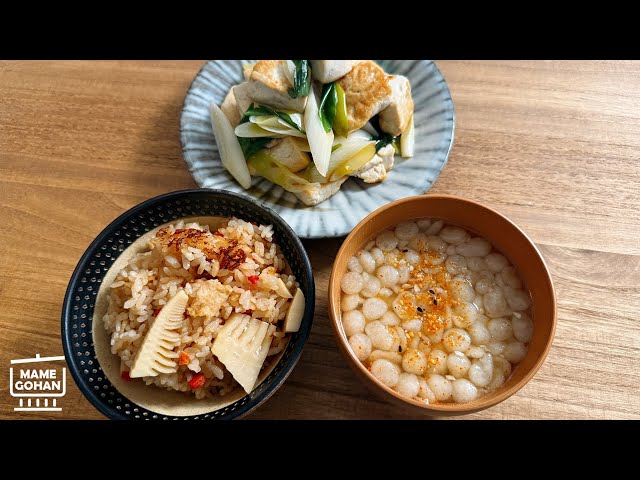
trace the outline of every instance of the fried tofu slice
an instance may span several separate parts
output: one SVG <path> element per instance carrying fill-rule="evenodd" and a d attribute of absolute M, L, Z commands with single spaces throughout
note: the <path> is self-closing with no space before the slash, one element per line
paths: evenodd
<path fill-rule="evenodd" d="M 377 183 L 382 181 L 386 178 L 387 172 L 382 163 L 382 160 L 379 156 L 375 155 L 372 160 L 362 167 L 350 175 L 362 179 L 366 183 Z"/>
<path fill-rule="evenodd" d="M 411 93 L 411 86 L 409 81 L 406 77 L 398 75 L 390 76 L 389 83 L 392 90 L 390 103 L 379 115 L 379 123 L 381 130 L 395 136 L 401 135 L 406 128 L 414 110 L 414 105 Z"/>
<path fill-rule="evenodd" d="M 369 59 L 356 64 L 351 71 L 338 81 L 345 93 L 347 107 L 348 125 L 348 130 L 353 131 L 361 128 L 374 116 L 388 106 L 391 100 L 392 89 L 389 83 L 389 77 L 379 65 Z"/>
<path fill-rule="evenodd" d="M 304 169 L 310 164 L 309 154 L 301 149 L 301 142 L 297 141 L 294 137 L 286 137 L 273 140 L 267 149 L 267 153 L 294 173 Z"/>
<path fill-rule="evenodd" d="M 249 82 L 244 82 L 240 84 L 235 86 L 231 90 L 233 91 L 236 103 L 241 117 L 242 117 L 253 101 L 249 93 L 250 87 Z"/>
<path fill-rule="evenodd" d="M 191 305 L 187 310 L 188 315 L 195 317 L 203 317 L 210 319 L 219 316 L 221 308 L 227 301 L 233 290 L 231 286 L 221 284 L 217 279 L 213 279 L 202 282 Z"/>
<path fill-rule="evenodd" d="M 291 98 L 288 92 L 292 86 L 285 73 L 286 64 L 286 60 L 259 60 L 253 67 L 249 80 L 249 95 L 256 103 L 264 105 L 280 110 L 292 110 L 298 112 L 303 112 L 306 105 L 307 97 Z"/>
<path fill-rule="evenodd" d="M 341 185 L 346 181 L 348 177 L 344 177 L 336 181 L 323 184 L 316 183 L 311 187 L 301 192 L 294 193 L 305 205 L 312 206 L 317 205 L 335 194 L 339 191 Z"/>
<path fill-rule="evenodd" d="M 312 73 L 312 77 L 316 80 L 322 83 L 330 83 L 335 81 L 342 77 L 351 71 L 356 62 L 355 60 L 311 60 Z"/>
<path fill-rule="evenodd" d="M 394 165 L 395 155 L 395 151 L 393 145 L 387 145 L 381 149 L 376 153 L 382 160 L 382 164 L 383 164 L 387 172 L 391 171 Z"/>
<path fill-rule="evenodd" d="M 233 86 L 229 91 L 222 103 L 220 108 L 226 117 L 229 121 L 232 127 L 235 128 L 240 122 L 242 115 L 240 112 L 235 96 Z"/>

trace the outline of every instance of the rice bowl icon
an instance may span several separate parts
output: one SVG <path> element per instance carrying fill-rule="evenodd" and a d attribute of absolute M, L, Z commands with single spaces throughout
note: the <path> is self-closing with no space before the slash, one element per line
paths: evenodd
<path fill-rule="evenodd" d="M 57 398 L 63 397 L 66 393 L 66 368 L 62 367 L 61 372 L 56 368 L 39 368 L 31 366 L 21 367 L 25 364 L 38 364 L 42 362 L 65 361 L 65 356 L 42 357 L 37 353 L 34 358 L 10 360 L 11 365 L 20 364 L 14 377 L 14 367 L 10 367 L 10 395 L 19 399 L 19 407 L 14 407 L 14 411 L 62 411 L 61 407 L 57 406 Z"/>

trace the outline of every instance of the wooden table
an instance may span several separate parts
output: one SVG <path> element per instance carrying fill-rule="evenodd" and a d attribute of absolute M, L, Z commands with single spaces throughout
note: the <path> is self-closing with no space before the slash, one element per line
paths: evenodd
<path fill-rule="evenodd" d="M 437 61 L 452 91 L 457 117 L 455 144 L 447 166 L 431 191 L 466 196 L 501 211 L 527 231 L 540 248 L 549 265 L 557 289 L 559 322 L 554 345 L 544 366 L 526 387 L 502 404 L 470 417 L 489 419 L 591 419 L 640 418 L 640 128 L 640 62 L 515 62 Z M 0 199 L 2 218 L 0 233 L 0 418 L 103 418 L 70 382 L 63 413 L 13 413 L 15 403 L 8 393 L 9 359 L 60 354 L 60 310 L 68 280 L 83 251 L 104 226 L 129 207 L 160 193 L 195 186 L 183 163 L 178 134 L 179 117 L 185 92 L 203 62 L 71 62 L 1 62 L 0 69 Z M 337 349 L 327 316 L 326 289 L 332 261 L 342 240 L 305 241 L 316 274 L 317 304 L 313 330 L 300 362 L 283 387 L 250 418 L 407 418 L 406 414 L 372 397 L 346 366 Z"/>

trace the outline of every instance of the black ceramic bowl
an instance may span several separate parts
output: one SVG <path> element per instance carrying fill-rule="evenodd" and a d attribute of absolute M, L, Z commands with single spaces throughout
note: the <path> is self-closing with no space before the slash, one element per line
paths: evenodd
<path fill-rule="evenodd" d="M 62 338 L 64 353 L 71 373 L 80 390 L 99 411 L 112 419 L 191 419 L 196 420 L 231 419 L 246 415 L 270 397 L 280 386 L 293 369 L 300 356 L 311 329 L 315 300 L 315 289 L 311 265 L 301 241 L 277 213 L 243 196 L 221 190 L 197 189 L 173 192 L 150 199 L 124 213 L 103 230 L 83 254 L 69 282 L 62 310 Z M 221 408 L 195 415 L 171 415 L 146 408 L 136 403 L 116 389 L 99 363 L 92 332 L 94 311 L 101 284 L 109 269 L 128 246 L 145 233 L 163 224 L 180 219 L 199 216 L 235 216 L 244 220 L 273 225 L 274 236 L 298 281 L 306 299 L 306 307 L 300 330 L 292 336 L 277 364 L 254 391 Z M 141 388 L 165 391 L 153 386 L 146 386 L 138 379 Z"/>

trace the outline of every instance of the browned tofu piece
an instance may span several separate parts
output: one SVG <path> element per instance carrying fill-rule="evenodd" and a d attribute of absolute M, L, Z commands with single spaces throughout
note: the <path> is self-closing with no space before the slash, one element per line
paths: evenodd
<path fill-rule="evenodd" d="M 376 183 L 385 180 L 389 171 L 393 168 L 394 162 L 394 149 L 392 145 L 387 145 L 379 150 L 369 162 L 359 169 L 354 172 L 350 175 L 361 179 L 366 183 Z"/>
<path fill-rule="evenodd" d="M 285 137 L 281 139 L 275 139 L 266 150 L 272 157 L 285 166 L 292 172 L 297 172 L 304 169 L 309 165 L 310 161 L 309 155 L 300 148 L 301 144 L 293 137 Z"/>
<path fill-rule="evenodd" d="M 352 131 L 361 128 L 374 116 L 388 106 L 391 99 L 392 89 L 389 83 L 389 77 L 374 61 L 368 60 L 357 63 L 352 70 L 338 81 L 345 93 L 348 118 L 348 130 Z"/>
<path fill-rule="evenodd" d="M 229 121 L 232 127 L 235 128 L 239 123 L 241 119 L 241 114 L 239 110 L 238 104 L 236 100 L 234 92 L 234 88 L 231 88 L 222 103 L 220 108 L 226 117 Z"/>
<path fill-rule="evenodd" d="M 312 72 L 313 78 L 322 83 L 331 83 L 347 74 L 352 69 L 356 62 L 355 60 L 311 60 Z"/>
<path fill-rule="evenodd" d="M 243 115 L 253 101 L 249 94 L 250 87 L 249 82 L 244 82 L 240 84 L 235 86 L 231 90 L 233 91 L 238 110 L 241 116 Z"/>
<path fill-rule="evenodd" d="M 339 191 L 340 187 L 349 177 L 344 177 L 333 182 L 323 184 L 315 183 L 311 184 L 305 191 L 293 193 L 306 205 L 311 206 L 317 205 L 335 194 Z"/>
<path fill-rule="evenodd" d="M 379 123 L 381 130 L 396 136 L 400 135 L 406 128 L 414 110 L 414 104 L 412 99 L 410 82 L 405 76 L 390 76 L 389 83 L 392 89 L 390 105 L 380 112 L 379 119 Z"/>
<path fill-rule="evenodd" d="M 293 110 L 299 112 L 303 112 L 306 105 L 307 97 L 291 98 L 288 92 L 292 86 L 285 73 L 286 64 L 286 60 L 259 60 L 253 67 L 250 75 L 249 84 L 249 96 L 257 103 L 281 110 Z"/>

